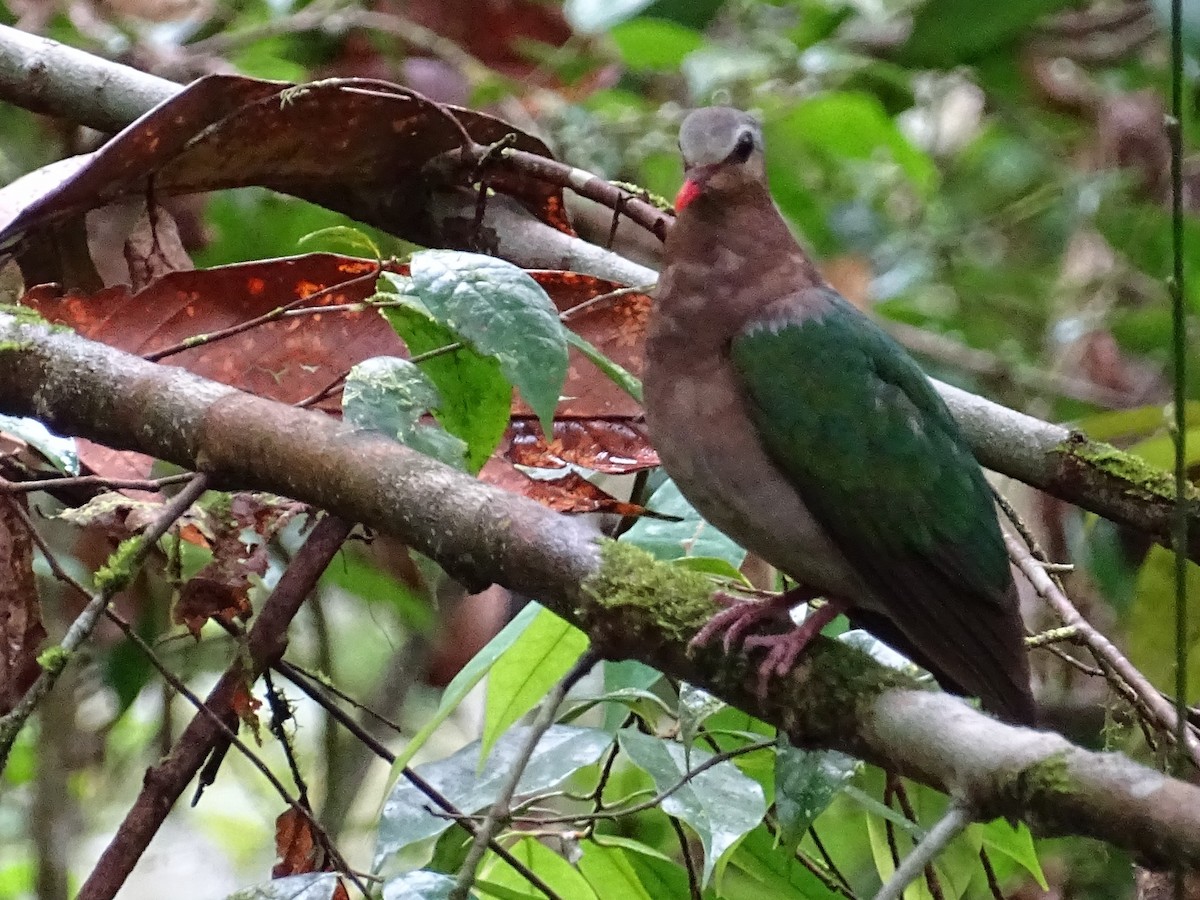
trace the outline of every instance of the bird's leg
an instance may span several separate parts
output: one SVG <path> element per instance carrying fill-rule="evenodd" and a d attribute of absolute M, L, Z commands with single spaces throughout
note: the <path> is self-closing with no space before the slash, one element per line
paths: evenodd
<path fill-rule="evenodd" d="M 715 593 L 712 600 L 725 608 L 714 616 L 691 640 L 689 647 L 705 646 L 715 635 L 723 632 L 723 646 L 729 653 L 748 630 L 763 621 L 784 619 L 791 625 L 789 611 L 795 606 L 816 599 L 821 594 L 805 586 L 798 586 L 785 592 L 772 595 L 766 600 L 750 600 L 724 592 Z"/>
<path fill-rule="evenodd" d="M 768 635 L 753 635 L 746 638 L 742 645 L 748 649 L 766 648 L 768 653 L 758 669 L 758 695 L 760 699 L 766 697 L 768 684 L 772 676 L 784 676 L 793 668 L 799 655 L 823 629 L 827 625 L 848 608 L 848 604 L 841 600 L 827 599 L 823 605 L 810 609 L 804 621 L 787 632 Z"/>

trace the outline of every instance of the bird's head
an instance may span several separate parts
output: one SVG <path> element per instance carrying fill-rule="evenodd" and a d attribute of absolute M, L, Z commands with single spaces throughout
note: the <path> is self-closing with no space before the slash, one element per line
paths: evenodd
<path fill-rule="evenodd" d="M 747 113 L 729 107 L 708 107 L 696 110 L 688 115 L 681 126 L 679 144 L 684 163 L 685 181 L 675 200 L 675 210 L 680 212 L 701 195 L 712 193 L 739 193 L 751 184 L 761 184 L 765 178 L 761 125 Z"/>

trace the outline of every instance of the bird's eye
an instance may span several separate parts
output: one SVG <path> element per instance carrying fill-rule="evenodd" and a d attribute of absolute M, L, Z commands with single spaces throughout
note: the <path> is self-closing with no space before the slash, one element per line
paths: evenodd
<path fill-rule="evenodd" d="M 743 163 L 747 161 L 754 149 L 755 143 L 752 133 L 748 131 L 744 131 L 739 134 L 733 151 L 731 157 L 739 163 Z"/>

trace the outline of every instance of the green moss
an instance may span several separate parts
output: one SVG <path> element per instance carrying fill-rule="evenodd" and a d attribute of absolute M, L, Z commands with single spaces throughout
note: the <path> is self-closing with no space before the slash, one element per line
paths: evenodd
<path fill-rule="evenodd" d="M 607 610 L 621 610 L 639 617 L 652 619 L 671 640 L 688 641 L 713 613 L 712 595 L 715 589 L 714 583 L 704 574 L 661 563 L 647 552 L 628 543 L 606 540 L 601 545 L 601 564 L 598 570 L 584 585 L 584 591 L 600 607 Z"/>
<path fill-rule="evenodd" d="M 70 652 L 58 644 L 44 649 L 37 657 L 38 665 L 45 671 L 55 673 L 60 672 L 66 665 L 70 657 Z"/>
<path fill-rule="evenodd" d="M 1029 810 L 1053 806 L 1058 796 L 1076 792 L 1079 788 L 1070 772 L 1068 751 L 1064 749 L 1014 772 L 1008 782 L 999 784 L 999 795 L 1012 797 L 1014 809 Z"/>
<path fill-rule="evenodd" d="M 5 341 L 0 341 L 0 353 L 11 351 L 16 352 L 26 350 L 33 346 L 32 342 L 7 340 Z"/>
<path fill-rule="evenodd" d="M 9 315 L 15 320 L 17 325 L 37 325 L 48 326 L 50 323 L 38 314 L 33 308 L 17 304 L 0 303 L 0 314 Z"/>
<path fill-rule="evenodd" d="M 612 185 L 627 191 L 635 196 L 643 199 L 660 210 L 667 212 L 673 211 L 673 205 L 667 198 L 649 191 L 634 183 L 622 181 L 610 181 Z"/>
<path fill-rule="evenodd" d="M 140 537 L 132 537 L 123 541 L 102 566 L 95 573 L 94 580 L 98 589 L 111 595 L 121 590 L 132 580 L 134 573 L 133 562 L 141 547 L 144 539 Z"/>
<path fill-rule="evenodd" d="M 1175 496 L 1174 481 L 1171 473 L 1150 464 L 1133 454 L 1125 452 L 1105 442 L 1093 441 L 1079 434 L 1073 434 L 1055 450 L 1068 458 L 1086 463 L 1089 467 L 1103 471 L 1138 489 L 1146 498 L 1173 501 Z M 1200 498 L 1200 492 L 1192 491 L 1189 495 L 1190 500 Z"/>
<path fill-rule="evenodd" d="M 40 326 L 46 328 L 55 333 L 70 333 L 74 330 L 68 326 L 49 322 L 38 314 L 33 308 L 18 304 L 0 303 L 0 315 L 8 315 L 14 319 L 17 326 Z"/>
<path fill-rule="evenodd" d="M 597 646 L 619 646 L 623 654 L 656 659 L 656 663 L 686 677 L 686 669 L 702 673 L 707 687 L 734 702 L 763 703 L 753 699 L 761 657 L 755 652 L 726 653 L 719 640 L 702 647 L 687 647 L 692 638 L 717 610 L 711 598 L 718 586 L 702 573 L 659 562 L 643 550 L 622 542 L 605 541 L 601 546 L 601 566 L 583 586 L 588 601 L 578 612 Z M 875 664 L 868 655 L 835 639 L 817 638 L 799 659 L 795 676 L 775 680 L 764 709 L 770 720 L 787 731 L 797 745 L 829 735 L 852 733 L 864 707 L 887 689 L 916 687 L 914 680 L 904 673 Z"/>

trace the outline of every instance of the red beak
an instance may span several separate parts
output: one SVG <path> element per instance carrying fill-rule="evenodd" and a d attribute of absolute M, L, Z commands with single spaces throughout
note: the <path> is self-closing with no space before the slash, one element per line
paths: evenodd
<path fill-rule="evenodd" d="M 677 214 L 681 212 L 696 199 L 700 196 L 706 183 L 716 170 L 717 166 L 707 165 L 691 167 L 685 173 L 685 180 L 676 197 L 674 203 L 675 210 Z"/>
<path fill-rule="evenodd" d="M 691 178 L 687 178 L 684 182 L 676 196 L 674 203 L 676 213 L 680 213 L 702 193 L 702 185 Z"/>

